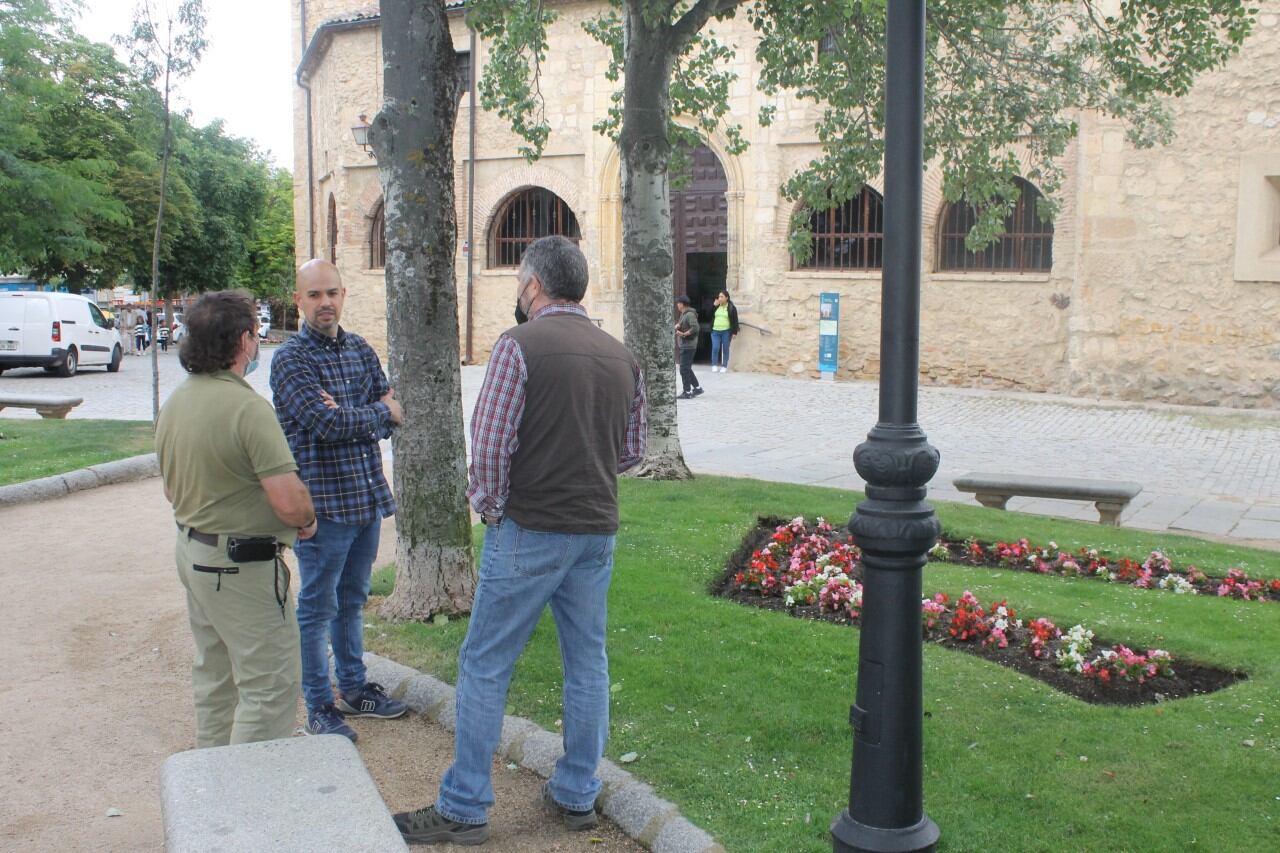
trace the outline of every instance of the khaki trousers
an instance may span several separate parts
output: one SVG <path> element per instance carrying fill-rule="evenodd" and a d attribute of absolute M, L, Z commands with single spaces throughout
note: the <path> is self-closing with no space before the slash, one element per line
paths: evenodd
<path fill-rule="evenodd" d="M 288 568 L 281 565 L 277 587 L 277 569 L 273 562 L 233 564 L 226 555 L 224 536 L 216 548 L 191 539 L 181 530 L 177 535 L 176 560 L 180 579 L 187 592 L 188 614 L 195 645 L 192 672 L 198 748 L 290 737 L 294 730 L 300 685 L 300 647 L 293 595 L 284 593 Z M 239 568 L 234 574 L 207 571 L 213 568 Z M 285 596 L 283 612 L 277 594 Z"/>

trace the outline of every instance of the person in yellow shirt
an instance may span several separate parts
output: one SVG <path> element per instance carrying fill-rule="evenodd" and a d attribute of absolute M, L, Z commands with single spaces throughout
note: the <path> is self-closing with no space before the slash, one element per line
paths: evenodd
<path fill-rule="evenodd" d="M 717 295 L 714 302 L 715 307 L 711 335 L 712 354 L 711 359 L 713 372 L 728 372 L 728 365 L 731 340 L 739 331 L 739 325 L 736 306 L 732 303 L 727 290 L 721 290 Z"/>

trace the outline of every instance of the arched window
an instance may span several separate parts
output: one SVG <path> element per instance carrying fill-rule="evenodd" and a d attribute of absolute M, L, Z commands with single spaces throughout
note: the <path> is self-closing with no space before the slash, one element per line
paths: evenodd
<path fill-rule="evenodd" d="M 977 220 L 978 213 L 974 207 L 963 201 L 945 206 L 940 217 L 937 245 L 937 270 L 943 271 L 1048 272 L 1052 266 L 1052 245 L 1054 229 L 1052 221 L 1042 220 L 1037 210 L 1037 202 L 1043 196 L 1033 185 L 1021 178 L 1014 178 L 1020 192 L 1014 210 L 1005 218 L 1003 231 L 994 242 L 973 253 L 965 247 L 965 238 Z"/>
<path fill-rule="evenodd" d="M 384 203 L 380 201 L 375 210 L 370 228 L 369 247 L 370 245 L 369 266 L 372 270 L 385 267 L 386 251 L 385 218 L 385 212 Z"/>
<path fill-rule="evenodd" d="M 837 207 L 811 212 L 809 221 L 812 238 L 810 256 L 805 262 L 792 265 L 796 269 L 831 270 L 879 270 L 883 264 L 883 197 L 872 188 L 864 185 L 860 193 Z"/>
<path fill-rule="evenodd" d="M 327 229 L 329 262 L 336 264 L 337 256 L 337 251 L 338 230 L 336 200 L 333 194 L 330 194 L 328 202 L 328 214 Z"/>
<path fill-rule="evenodd" d="M 561 235 L 578 243 L 580 233 L 575 214 L 564 201 L 550 191 L 540 187 L 529 187 L 516 192 L 503 203 L 494 219 L 490 243 L 489 267 L 518 267 L 526 247 L 536 239 L 551 235 Z"/>

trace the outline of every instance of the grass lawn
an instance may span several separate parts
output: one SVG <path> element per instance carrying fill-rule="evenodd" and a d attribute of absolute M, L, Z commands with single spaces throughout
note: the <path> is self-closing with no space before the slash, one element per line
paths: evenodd
<path fill-rule="evenodd" d="M 931 563 L 924 577 L 925 593 L 971 590 L 982 600 L 1007 597 L 1025 618 L 1045 615 L 1064 628 L 1080 622 L 1111 639 L 1248 672 L 1249 680 L 1212 695 L 1137 707 L 1093 706 L 978 657 L 930 646 L 924 655 L 925 808 L 942 830 L 939 849 L 1041 851 L 1280 850 L 1280 606 L 1126 588 L 1087 580 Z M 847 803 L 851 737 L 848 721 L 857 661 L 858 631 L 745 607 L 709 596 L 707 587 L 758 515 L 821 516 L 843 524 L 859 496 L 853 492 L 703 476 L 683 484 L 624 481 L 610 620 L 612 703 L 610 757 L 638 751 L 632 770 L 733 851 L 830 851 L 829 822 Z M 938 508 L 946 529 L 955 535 L 1105 547 L 1139 559 L 1156 546 L 1215 575 L 1237 564 L 1256 577 L 1280 577 L 1280 555 L 1171 536 L 943 503 Z M 560 713 L 560 663 L 552 619 L 546 614 L 516 670 L 508 708 L 553 730 Z M 442 626 L 373 624 L 370 649 L 453 681 L 465 619 Z M 374 593 L 387 594 L 393 580 L 389 568 L 377 575 Z"/>
<path fill-rule="evenodd" d="M 35 420 L 0 418 L 0 485 L 6 485 L 72 471 L 91 465 L 147 453 L 154 451 L 154 435 L 150 421 L 82 420 L 43 419 Z"/>

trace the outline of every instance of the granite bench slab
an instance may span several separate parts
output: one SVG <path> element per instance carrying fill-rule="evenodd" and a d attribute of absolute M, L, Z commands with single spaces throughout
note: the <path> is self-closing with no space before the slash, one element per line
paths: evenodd
<path fill-rule="evenodd" d="M 6 395 L 0 397 L 0 410 L 7 407 L 35 409 L 44 418 L 65 419 L 69 411 L 83 402 L 83 398 L 66 396 L 44 396 Z"/>
<path fill-rule="evenodd" d="M 172 755 L 162 764 L 161 789 L 166 849 L 172 853 L 310 853 L 331 850 L 383 853 L 408 850 L 355 747 L 345 737 L 324 735 L 193 750 Z"/>
<path fill-rule="evenodd" d="M 971 472 L 952 481 L 956 489 L 963 492 L 972 492 L 981 504 L 990 508 L 1003 510 L 1012 496 L 1091 501 L 1095 503 L 1102 524 L 1118 526 L 1120 515 L 1132 499 L 1142 491 L 1142 485 L 1137 482 L 1026 475 Z"/>

